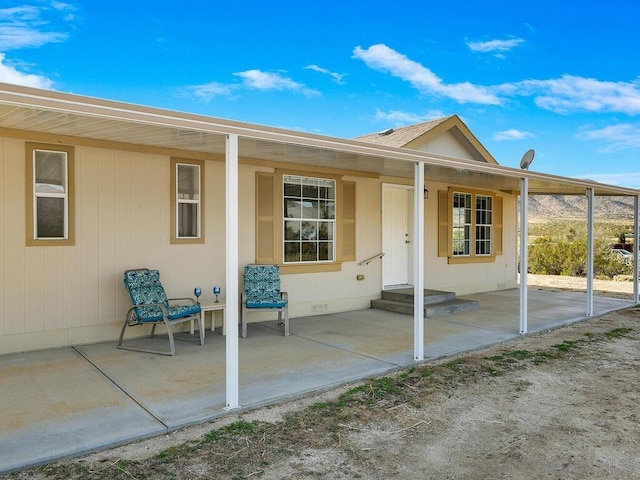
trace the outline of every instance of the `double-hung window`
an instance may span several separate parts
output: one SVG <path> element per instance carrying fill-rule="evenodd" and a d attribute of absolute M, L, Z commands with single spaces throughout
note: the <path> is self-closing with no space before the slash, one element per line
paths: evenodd
<path fill-rule="evenodd" d="M 26 143 L 27 172 L 29 189 L 27 203 L 28 207 L 27 218 L 27 245 L 74 245 L 73 204 L 73 148 L 42 144 Z"/>
<path fill-rule="evenodd" d="M 489 192 L 472 191 L 466 191 L 455 188 L 439 192 L 438 221 L 438 255 L 449 257 L 449 263 L 461 263 L 493 261 L 496 255 L 502 255 L 502 198 Z"/>
<path fill-rule="evenodd" d="M 472 224 L 472 195 L 466 193 L 454 192 L 452 196 L 453 208 L 452 235 L 452 252 L 453 256 L 466 256 L 470 255 L 472 242 L 471 238 Z"/>
<path fill-rule="evenodd" d="M 492 254 L 492 233 L 493 197 L 489 195 L 453 192 L 452 197 L 453 210 L 452 229 L 452 256 L 464 256 L 475 255 L 479 256 Z"/>
<path fill-rule="evenodd" d="M 476 255 L 492 255 L 493 235 L 493 196 L 477 194 L 475 197 L 475 251 Z"/>
<path fill-rule="evenodd" d="M 172 228 L 172 243 L 200 243 L 204 242 L 203 227 L 203 162 L 187 160 L 172 159 L 172 208 L 171 212 Z"/>
<path fill-rule="evenodd" d="M 313 178 L 290 175 L 283 175 L 283 230 L 283 255 L 284 263 L 319 262 L 334 262 L 336 255 L 335 235 L 336 223 L 336 181 L 331 179 Z"/>
<path fill-rule="evenodd" d="M 255 235 L 255 263 L 279 264 L 281 273 L 287 274 L 341 271 L 343 262 L 356 261 L 356 182 L 346 180 L 332 173 L 277 170 L 273 172 L 256 171 L 255 210 L 256 214 Z"/>

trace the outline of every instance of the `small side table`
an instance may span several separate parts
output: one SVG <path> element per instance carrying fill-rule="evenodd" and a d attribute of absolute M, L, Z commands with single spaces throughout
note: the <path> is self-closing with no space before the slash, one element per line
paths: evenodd
<path fill-rule="evenodd" d="M 226 316 L 226 305 L 223 303 L 212 303 L 200 304 L 201 309 L 202 321 L 203 327 L 206 322 L 206 313 L 211 311 L 211 332 L 215 332 L 215 312 L 220 310 L 222 318 L 222 335 L 226 334 L 225 326 Z M 195 322 L 191 321 L 191 334 L 195 333 L 194 332 L 194 323 Z"/>

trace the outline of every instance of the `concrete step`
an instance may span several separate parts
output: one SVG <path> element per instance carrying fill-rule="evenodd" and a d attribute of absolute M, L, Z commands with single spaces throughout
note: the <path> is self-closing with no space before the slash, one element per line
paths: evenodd
<path fill-rule="evenodd" d="M 374 309 L 378 309 L 392 312 L 405 314 L 409 315 L 413 315 L 413 304 L 384 299 L 371 300 L 371 307 Z"/>
<path fill-rule="evenodd" d="M 473 311 L 479 309 L 479 303 L 476 301 L 457 299 L 426 305 L 423 313 L 425 317 L 433 317 L 462 312 Z M 413 304 L 410 303 L 384 299 L 372 300 L 371 304 L 372 308 L 410 315 L 413 315 Z"/>
<path fill-rule="evenodd" d="M 382 291 L 382 299 L 409 304 L 413 306 L 414 299 L 414 292 L 412 288 L 401 288 L 403 289 L 385 290 Z M 450 292 L 426 289 L 424 291 L 424 305 L 436 304 L 455 300 L 456 296 L 455 292 Z"/>
<path fill-rule="evenodd" d="M 424 317 L 434 317 L 443 315 L 479 310 L 479 302 L 470 300 L 456 299 L 452 301 L 435 304 L 425 307 Z"/>

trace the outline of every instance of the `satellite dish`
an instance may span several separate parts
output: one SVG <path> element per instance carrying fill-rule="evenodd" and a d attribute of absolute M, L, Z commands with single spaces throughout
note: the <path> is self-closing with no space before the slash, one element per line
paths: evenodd
<path fill-rule="evenodd" d="M 534 158 L 535 152 L 533 149 L 529 149 L 523 156 L 520 163 L 520 168 L 526 170 L 528 169 Z"/>

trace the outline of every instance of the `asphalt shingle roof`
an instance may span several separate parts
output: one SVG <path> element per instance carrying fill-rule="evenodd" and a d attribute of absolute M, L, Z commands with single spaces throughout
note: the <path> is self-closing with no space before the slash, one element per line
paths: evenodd
<path fill-rule="evenodd" d="M 444 117 L 427 122 L 383 131 L 356 137 L 355 140 L 363 141 L 380 145 L 399 148 L 404 146 L 452 117 Z"/>

